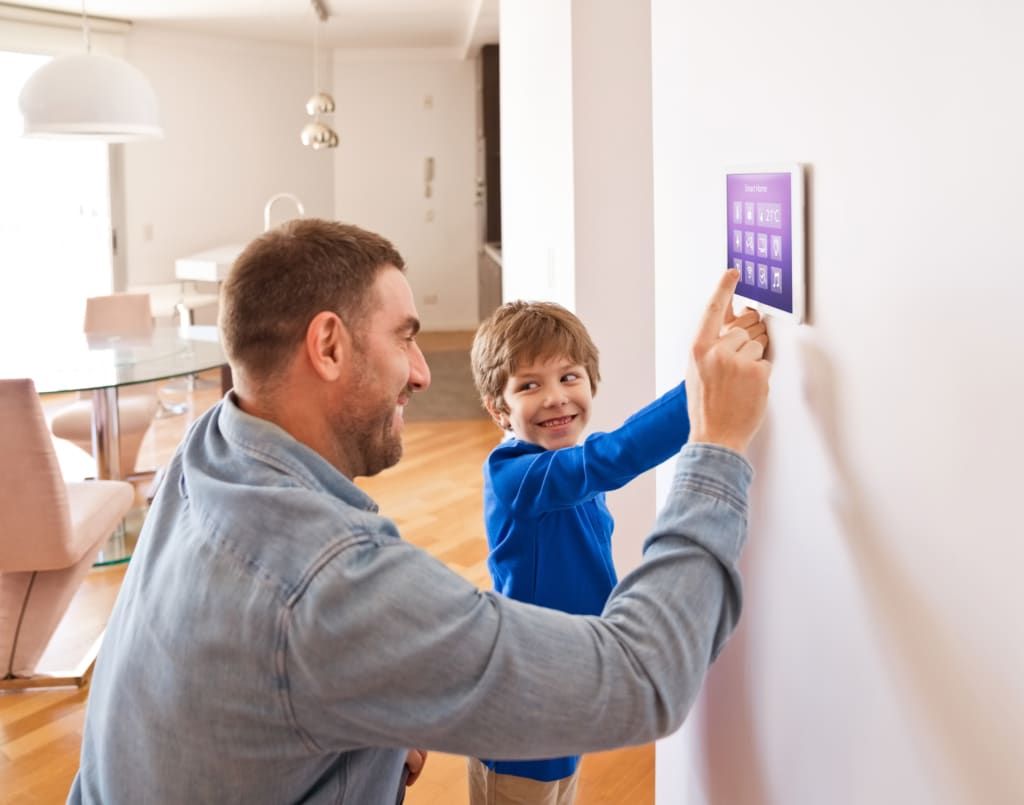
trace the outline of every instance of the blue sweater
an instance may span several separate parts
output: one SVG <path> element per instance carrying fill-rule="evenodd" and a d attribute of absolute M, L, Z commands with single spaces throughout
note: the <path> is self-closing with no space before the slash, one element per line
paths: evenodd
<path fill-rule="evenodd" d="M 609 433 L 594 433 L 580 445 L 552 451 L 514 438 L 494 448 L 484 465 L 484 516 L 490 552 L 488 562 L 495 590 L 511 598 L 575 614 L 600 615 L 617 578 L 611 555 L 611 538 L 614 522 L 605 502 L 605 492 L 618 488 L 677 453 L 689 438 L 689 425 L 684 384 L 678 386 L 629 418 L 621 427 Z M 497 772 L 548 782 L 573 775 L 580 758 L 575 756 L 547 760 L 525 761 L 482 761 Z"/>

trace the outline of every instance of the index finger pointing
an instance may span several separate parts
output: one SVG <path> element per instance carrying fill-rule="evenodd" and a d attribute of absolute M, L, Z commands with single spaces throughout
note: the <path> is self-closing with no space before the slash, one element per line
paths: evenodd
<path fill-rule="evenodd" d="M 731 268 L 725 271 L 709 302 L 696 335 L 696 343 L 712 342 L 717 339 L 725 323 L 727 311 L 731 310 L 732 296 L 737 285 L 740 274 L 738 270 Z"/>

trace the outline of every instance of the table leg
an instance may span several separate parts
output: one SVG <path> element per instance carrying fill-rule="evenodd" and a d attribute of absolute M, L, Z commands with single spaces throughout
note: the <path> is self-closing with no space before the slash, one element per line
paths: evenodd
<path fill-rule="evenodd" d="M 96 462 L 96 476 L 98 480 L 122 480 L 122 473 L 120 463 L 118 402 L 117 386 L 93 390 L 92 433 L 93 452 Z M 123 519 L 111 537 L 105 544 L 95 562 L 95 566 L 124 563 L 130 559 L 141 523 L 134 523 L 130 529 Z"/>
<path fill-rule="evenodd" d="M 93 452 L 97 466 L 97 480 L 121 480 L 122 476 L 120 464 L 118 406 L 118 394 L 116 386 L 93 390 L 92 433 Z"/>

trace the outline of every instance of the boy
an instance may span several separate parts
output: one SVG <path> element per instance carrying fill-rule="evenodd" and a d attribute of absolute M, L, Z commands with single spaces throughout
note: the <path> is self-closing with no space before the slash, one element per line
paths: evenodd
<path fill-rule="evenodd" d="M 611 556 L 612 517 L 605 503 L 605 491 L 616 489 L 677 453 L 689 438 L 686 391 L 682 383 L 608 433 L 595 433 L 579 444 L 599 381 L 598 352 L 580 319 L 557 304 L 519 301 L 505 304 L 480 325 L 473 342 L 471 360 L 476 387 L 489 414 L 512 436 L 493 450 L 484 465 L 484 515 L 490 551 L 488 562 L 495 590 L 509 597 L 576 614 L 600 614 L 617 579 Z M 568 805 L 574 802 L 578 776 L 579 756 L 531 761 L 469 760 L 470 805 L 513 803 Z"/>

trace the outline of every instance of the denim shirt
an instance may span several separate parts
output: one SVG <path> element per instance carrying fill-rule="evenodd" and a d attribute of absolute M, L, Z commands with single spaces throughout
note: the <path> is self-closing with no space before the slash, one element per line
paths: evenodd
<path fill-rule="evenodd" d="M 707 667 L 737 623 L 742 598 L 736 564 L 746 533 L 746 498 L 752 471 L 743 458 L 725 448 L 692 444 L 681 451 L 672 491 L 645 545 L 645 562 L 618 584 L 601 616 L 572 616 L 480 591 L 423 551 L 402 541 L 393 523 L 378 514 L 374 502 L 321 457 L 273 424 L 241 412 L 230 395 L 195 423 L 170 464 L 139 541 L 110 620 L 92 680 L 84 729 L 81 762 L 68 802 L 106 803 L 293 802 L 389 805 L 399 799 L 404 759 L 409 747 L 469 755 L 527 759 L 581 753 L 646 742 L 676 730 L 694 700 Z"/>

